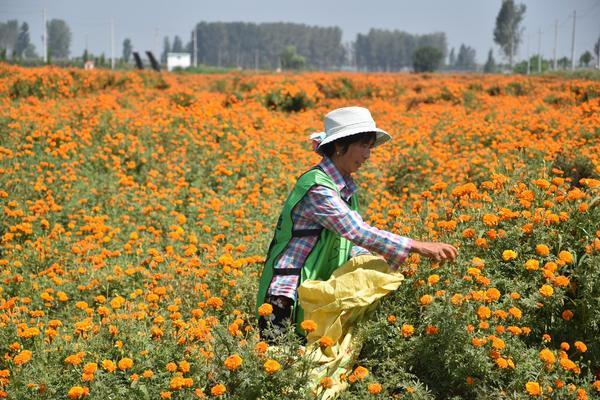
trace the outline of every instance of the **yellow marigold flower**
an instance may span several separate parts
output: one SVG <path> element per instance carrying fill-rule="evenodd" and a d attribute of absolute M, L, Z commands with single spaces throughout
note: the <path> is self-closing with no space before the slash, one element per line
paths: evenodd
<path fill-rule="evenodd" d="M 365 367 L 359 366 L 354 370 L 353 374 L 357 379 L 362 381 L 363 380 L 369 375 L 369 372 Z"/>
<path fill-rule="evenodd" d="M 272 305 L 267 303 L 263 303 L 258 309 L 258 311 L 259 315 L 265 317 L 271 315 L 273 311 L 273 309 Z"/>
<path fill-rule="evenodd" d="M 314 331 L 317 329 L 317 325 L 315 321 L 311 320 L 305 320 L 301 322 L 300 327 L 305 331 L 309 333 Z"/>
<path fill-rule="evenodd" d="M 111 360 L 108 360 L 106 359 L 102 361 L 102 366 L 108 373 L 115 371 L 116 367 L 115 363 Z"/>
<path fill-rule="evenodd" d="M 228 370 L 233 371 L 237 369 L 241 366 L 242 362 L 242 358 L 237 354 L 236 354 L 229 356 L 224 362 L 224 364 Z"/>
<path fill-rule="evenodd" d="M 483 268 L 485 264 L 484 260 L 478 257 L 473 257 L 473 260 L 472 258 L 471 262 L 472 267 L 479 269 L 481 269 Z"/>
<path fill-rule="evenodd" d="M 119 360 L 117 366 L 118 364 L 118 368 L 123 371 L 128 369 L 132 368 L 133 364 L 133 360 L 130 358 L 124 358 L 120 360 Z"/>
<path fill-rule="evenodd" d="M 537 244 L 535 250 L 536 254 L 537 254 L 540 256 L 545 257 L 549 255 L 550 254 L 550 250 L 548 246 L 544 244 Z"/>
<path fill-rule="evenodd" d="M 536 382 L 529 381 L 526 385 L 526 389 L 527 393 L 531 396 L 540 396 L 542 392 L 540 385 Z"/>
<path fill-rule="evenodd" d="M 408 337 L 412 336 L 414 332 L 414 326 L 409 324 L 403 324 L 401 329 L 403 337 L 407 338 Z"/>
<path fill-rule="evenodd" d="M 273 374 L 280 370 L 281 366 L 276 360 L 270 359 L 264 363 L 263 367 L 265 371 L 269 374 Z"/>
<path fill-rule="evenodd" d="M 423 305 L 427 305 L 433 302 L 433 298 L 431 295 L 425 294 L 427 295 L 423 295 L 420 299 L 420 303 Z"/>
<path fill-rule="evenodd" d="M 85 387 L 78 386 L 74 386 L 69 389 L 68 393 L 68 397 L 71 399 L 80 399 L 84 397 L 89 395 L 89 388 Z"/>
<path fill-rule="evenodd" d="M 440 276 L 436 274 L 433 274 L 428 277 L 428 283 L 429 285 L 433 285 L 439 282 L 440 280 Z"/>
<path fill-rule="evenodd" d="M 511 250 L 504 250 L 502 254 L 502 257 L 504 261 L 508 261 L 513 260 L 517 258 L 517 254 L 515 251 Z"/>
<path fill-rule="evenodd" d="M 575 348 L 582 353 L 587 351 L 587 347 L 584 343 L 580 341 L 576 341 L 574 344 Z"/>
<path fill-rule="evenodd" d="M 539 289 L 539 293 L 543 296 L 546 297 L 551 297 L 554 293 L 554 289 L 549 285 L 544 285 Z"/>
<path fill-rule="evenodd" d="M 371 394 L 378 394 L 382 392 L 382 386 L 378 383 L 370 383 L 367 387 L 368 392 Z"/>
<path fill-rule="evenodd" d="M 220 396 L 226 393 L 226 386 L 222 384 L 217 384 L 211 388 L 211 395 L 216 396 Z"/>
<path fill-rule="evenodd" d="M 547 349 L 543 349 L 542 351 L 541 349 L 539 356 L 542 361 L 548 364 L 552 364 L 556 361 L 556 357 L 555 356 L 551 351 Z"/>
<path fill-rule="evenodd" d="M 525 269 L 530 270 L 538 270 L 539 268 L 539 263 L 537 260 L 533 259 L 530 259 L 526 261 L 525 265 Z"/>
<path fill-rule="evenodd" d="M 191 367 L 190 363 L 186 360 L 181 360 L 183 361 L 179 362 L 179 371 L 183 373 L 187 373 L 190 371 Z"/>

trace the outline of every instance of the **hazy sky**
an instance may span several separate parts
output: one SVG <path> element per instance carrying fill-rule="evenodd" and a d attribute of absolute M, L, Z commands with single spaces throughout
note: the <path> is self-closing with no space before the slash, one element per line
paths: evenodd
<path fill-rule="evenodd" d="M 87 43 L 89 51 L 97 55 L 103 52 L 110 57 L 110 20 L 114 17 L 115 55 L 120 56 L 122 52 L 122 43 L 125 38 L 131 38 L 135 51 L 162 51 L 163 37 L 178 35 L 188 42 L 194 24 L 201 21 L 288 22 L 322 26 L 338 26 L 342 29 L 344 42 L 353 41 L 358 33 L 367 33 L 370 28 L 395 29 L 415 34 L 422 34 L 441 31 L 447 34 L 449 49 L 465 44 L 476 49 L 478 62 L 484 62 L 490 47 L 494 49 L 496 60 L 500 58 L 499 48 L 493 44 L 493 29 L 502 0 L 388 0 L 346 0 L 342 1 L 322 0 L 286 1 L 282 0 L 105 0 L 0 0 L 0 21 L 15 19 L 29 23 L 32 41 L 39 53 L 42 47 L 41 37 L 44 8 L 48 19 L 56 18 L 65 19 L 72 31 L 71 55 L 81 55 Z M 544 57 L 552 58 L 555 36 L 555 21 L 559 22 L 557 55 L 570 57 L 573 22 L 573 11 L 577 11 L 575 49 L 576 61 L 585 50 L 593 51 L 593 44 L 600 36 L 600 0 L 522 0 L 527 7 L 524 22 L 526 33 L 516 59 L 526 58 L 528 37 L 532 54 L 537 52 L 541 28 L 541 47 Z"/>

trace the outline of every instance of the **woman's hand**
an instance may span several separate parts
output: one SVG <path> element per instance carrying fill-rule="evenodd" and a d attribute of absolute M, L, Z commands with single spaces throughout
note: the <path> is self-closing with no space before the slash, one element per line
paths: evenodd
<path fill-rule="evenodd" d="M 422 242 L 414 240 L 413 239 L 411 251 L 416 253 L 420 255 L 431 259 L 437 262 L 444 261 L 452 261 L 456 258 L 457 254 L 457 249 L 453 246 L 449 244 L 444 243 L 432 242 Z"/>

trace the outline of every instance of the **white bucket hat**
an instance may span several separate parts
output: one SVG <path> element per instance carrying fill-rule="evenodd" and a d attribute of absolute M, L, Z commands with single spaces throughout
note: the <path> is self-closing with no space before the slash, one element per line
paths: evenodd
<path fill-rule="evenodd" d="M 324 122 L 325 131 L 313 133 L 310 138 L 313 142 L 313 148 L 318 154 L 323 145 L 330 143 L 340 138 L 366 132 L 376 132 L 376 138 L 374 147 L 378 146 L 390 140 L 391 136 L 382 129 L 377 128 L 369 110 L 365 108 L 353 106 L 336 109 L 326 114 Z"/>

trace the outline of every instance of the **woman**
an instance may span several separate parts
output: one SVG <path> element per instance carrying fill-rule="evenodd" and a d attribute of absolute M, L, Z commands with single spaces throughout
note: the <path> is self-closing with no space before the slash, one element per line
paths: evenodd
<path fill-rule="evenodd" d="M 371 149 L 391 140 L 391 135 L 377 127 L 369 111 L 361 107 L 346 107 L 331 111 L 325 117 L 325 131 L 311 135 L 315 151 L 323 156 L 322 161 L 299 178 L 284 205 L 267 256 L 261 278 L 257 298 L 257 307 L 268 302 L 274 309 L 268 317 L 259 317 L 259 327 L 262 336 L 271 339 L 281 333 L 288 323 L 302 323 L 302 311 L 297 304 L 297 288 L 306 279 L 327 280 L 335 269 L 353 257 L 371 252 L 376 253 L 384 257 L 392 269 L 398 269 L 411 251 L 437 261 L 454 260 L 458 252 L 453 246 L 444 243 L 422 242 L 381 230 L 366 224 L 357 212 L 357 188 L 351 177 L 369 158 Z M 271 329 L 267 332 L 269 318 Z"/>

